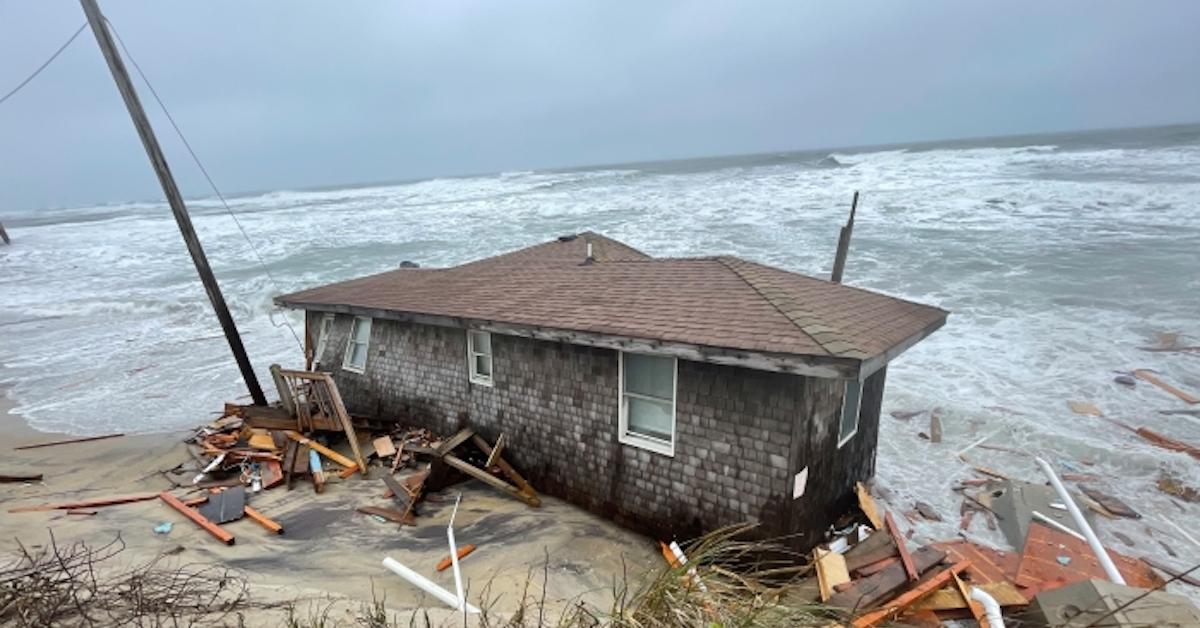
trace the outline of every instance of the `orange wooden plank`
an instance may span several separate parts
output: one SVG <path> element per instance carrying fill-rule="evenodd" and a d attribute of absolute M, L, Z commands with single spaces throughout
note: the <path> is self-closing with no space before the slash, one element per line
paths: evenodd
<path fill-rule="evenodd" d="M 468 544 L 458 549 L 458 559 L 461 560 L 476 549 L 476 545 L 472 544 Z M 452 558 L 447 554 L 436 566 L 437 571 L 443 571 L 452 565 Z"/>
<path fill-rule="evenodd" d="M 269 531 L 275 534 L 283 534 L 283 529 L 282 525 L 267 517 L 258 511 L 249 506 L 244 506 L 244 514 L 248 517 L 261 525 Z"/>
<path fill-rule="evenodd" d="M 1148 370 L 1142 369 L 1135 369 L 1132 374 L 1137 378 L 1152 384 L 1190 404 L 1195 404 L 1200 403 L 1200 399 L 1161 380 Z"/>
<path fill-rule="evenodd" d="M 194 509 L 187 506 L 177 498 L 169 493 L 164 491 L 158 494 L 158 497 L 165 503 L 178 511 L 213 536 L 227 545 L 233 545 L 235 541 L 234 536 L 203 516 Z"/>
<path fill-rule="evenodd" d="M 10 513 L 57 510 L 68 510 L 83 509 L 151 500 L 157 498 L 159 493 L 139 493 L 128 495 L 99 498 L 74 502 L 54 504 L 44 504 L 19 507 L 7 510 Z"/>
<path fill-rule="evenodd" d="M 890 512 L 885 512 L 885 526 L 896 547 L 908 578 L 911 582 L 918 580 L 919 576 L 916 570 L 911 556 L 906 547 L 906 542 L 899 530 Z"/>
<path fill-rule="evenodd" d="M 1015 582 L 1022 590 L 1022 594 L 1031 600 L 1038 593 L 1093 578 L 1107 579 L 1104 571 L 1091 551 L 1087 543 L 1041 524 L 1034 523 L 1030 525 Z M 1130 587 L 1153 588 L 1162 584 L 1162 579 L 1143 561 L 1108 550 L 1109 556 Z M 1059 557 L 1065 557 L 1067 564 L 1061 564 Z"/>
<path fill-rule="evenodd" d="M 851 625 L 855 628 L 869 628 L 894 618 L 897 614 L 923 597 L 951 582 L 954 576 L 968 567 L 969 563 L 962 561 L 926 579 L 888 603 L 884 608 L 867 613 L 854 619 Z"/>
<path fill-rule="evenodd" d="M 934 547 L 946 552 L 954 562 L 967 561 L 971 564 L 966 573 L 969 580 L 976 584 L 985 584 L 1003 582 L 1012 582 L 1016 577 L 1020 562 L 1020 554 L 986 547 L 963 540 L 950 541 L 934 543 Z"/>

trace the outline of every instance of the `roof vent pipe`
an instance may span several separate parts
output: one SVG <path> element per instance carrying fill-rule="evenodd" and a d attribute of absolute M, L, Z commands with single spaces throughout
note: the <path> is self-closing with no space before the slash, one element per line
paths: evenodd
<path fill-rule="evenodd" d="M 586 257 L 582 265 L 589 265 L 595 262 L 595 258 L 593 254 L 593 244 L 590 240 L 586 240 Z"/>

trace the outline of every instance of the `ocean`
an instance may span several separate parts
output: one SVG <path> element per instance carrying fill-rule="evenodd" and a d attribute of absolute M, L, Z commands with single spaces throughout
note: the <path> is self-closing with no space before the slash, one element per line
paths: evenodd
<path fill-rule="evenodd" d="M 1065 471 L 1097 475 L 1094 486 L 1128 501 L 1145 519 L 1104 522 L 1102 538 L 1121 552 L 1164 556 L 1166 543 L 1190 566 L 1200 560 L 1200 547 L 1173 526 L 1195 529 L 1200 506 L 1169 498 L 1154 487 L 1163 472 L 1200 487 L 1200 465 L 1183 454 L 1163 451 L 1100 418 L 1074 414 L 1067 401 L 1092 401 L 1109 417 L 1200 445 L 1200 418 L 1158 413 L 1187 404 L 1144 381 L 1132 389 L 1113 383 L 1115 372 L 1147 367 L 1181 388 L 1200 395 L 1200 354 L 1144 352 L 1155 331 L 1181 331 L 1200 345 L 1200 124 L 853 149 L 809 151 L 447 178 L 368 186 L 276 191 L 228 198 L 255 249 L 215 198 L 190 200 L 194 221 L 265 388 L 270 363 L 299 366 L 303 357 L 287 323 L 302 329 L 299 316 L 273 308 L 274 294 L 395 268 L 406 259 L 427 266 L 452 265 L 584 230 L 599 231 L 657 256 L 729 253 L 826 278 L 853 191 L 862 191 L 845 282 L 947 308 L 949 324 L 890 365 L 877 465 L 878 480 L 901 511 L 924 500 L 946 519 L 916 525 L 924 538 L 956 537 L 960 499 L 950 488 L 978 464 L 1035 482 L 1043 480 L 1029 455 L 1043 456 Z M 0 210 L 14 245 L 0 248 L 0 376 L 34 427 L 80 434 L 183 430 L 207 419 L 245 391 L 168 209 L 163 202 L 132 202 L 36 211 Z M 890 411 L 940 408 L 945 440 L 936 445 L 918 436 L 929 429 L 927 415 L 900 421 Z M 1017 453 L 975 447 L 961 461 L 955 453 L 983 438 Z M 978 517 L 969 535 L 1002 544 Z M 1117 530 L 1135 539 L 1138 547 L 1125 547 L 1110 534 Z"/>

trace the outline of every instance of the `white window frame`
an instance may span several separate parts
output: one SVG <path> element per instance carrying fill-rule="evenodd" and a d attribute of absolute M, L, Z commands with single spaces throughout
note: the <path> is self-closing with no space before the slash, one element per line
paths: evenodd
<path fill-rule="evenodd" d="M 314 364 L 319 364 L 322 356 L 327 347 L 329 335 L 332 329 L 332 325 L 335 319 L 335 314 L 331 313 L 324 313 L 321 318 L 318 327 L 318 335 L 313 358 Z"/>
<path fill-rule="evenodd" d="M 370 338 L 374 320 L 370 317 L 356 316 L 352 319 L 343 360 L 342 369 L 356 373 L 364 373 L 366 369 L 369 352 Z M 361 366 L 351 364 L 351 361 L 355 344 L 356 328 L 362 321 L 366 321 L 368 328 L 367 340 L 364 344 L 364 360 Z"/>
<path fill-rule="evenodd" d="M 636 447 L 674 458 L 677 430 L 678 370 L 678 358 L 671 356 L 663 356 L 652 354 L 638 354 L 656 357 L 670 357 L 672 361 L 671 440 L 667 441 L 633 432 L 628 429 L 628 404 L 626 400 L 628 395 L 639 397 L 638 393 L 626 393 L 625 388 L 624 365 L 626 353 L 637 353 L 633 352 L 618 351 L 619 357 L 618 389 L 619 424 L 618 441 L 623 444 Z M 656 401 L 662 401 L 657 398 L 651 398 Z"/>
<path fill-rule="evenodd" d="M 841 409 L 837 417 L 839 432 L 838 447 L 839 449 L 856 435 L 859 429 L 861 407 L 863 388 L 863 383 L 857 380 L 850 380 L 845 382 Z M 856 386 L 857 390 L 853 412 L 854 421 L 853 428 L 848 434 L 843 434 L 842 429 L 847 409 L 847 402 L 851 388 Z"/>
<path fill-rule="evenodd" d="M 467 357 L 469 377 L 469 382 L 489 387 L 493 386 L 494 366 L 494 346 L 490 332 L 467 328 L 466 332 L 467 338 Z M 475 350 L 474 334 L 482 334 L 488 336 L 489 346 L 492 352 L 486 353 Z M 486 356 L 489 368 L 489 374 L 485 375 L 478 373 L 475 358 L 478 356 Z"/>

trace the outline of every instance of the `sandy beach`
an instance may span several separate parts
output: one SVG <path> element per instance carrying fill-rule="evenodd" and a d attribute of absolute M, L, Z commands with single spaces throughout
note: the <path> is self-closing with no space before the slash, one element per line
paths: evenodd
<path fill-rule="evenodd" d="M 502 615 L 519 609 L 528 582 L 530 595 L 540 598 L 543 569 L 549 576 L 546 595 L 548 617 L 579 599 L 601 609 L 611 608 L 613 583 L 626 579 L 632 587 L 647 570 L 660 567 L 661 559 L 653 542 L 554 498 L 543 498 L 542 508 L 534 509 L 474 481 L 429 496 L 414 527 L 401 528 L 355 512 L 356 505 L 387 505 L 379 478 L 331 479 L 326 491 L 318 496 L 306 482 L 289 491 L 282 487 L 252 496 L 248 503 L 284 526 L 284 534 L 276 537 L 246 518 L 223 526 L 237 538 L 233 546 L 224 546 L 160 501 L 154 500 L 100 508 L 94 516 L 71 516 L 62 511 L 8 513 L 14 507 L 171 489 L 171 484 L 161 473 L 189 459 L 178 434 L 131 435 L 113 439 L 19 451 L 10 448 L 64 437 L 32 430 L 12 409 L 11 400 L 0 395 L 0 434 L 6 447 L 0 473 L 44 473 L 43 482 L 5 484 L 0 499 L 0 551 L 7 556 L 18 549 L 18 541 L 28 547 L 43 545 L 51 530 L 59 544 L 80 541 L 102 546 L 119 534 L 127 547 L 110 566 L 133 566 L 159 557 L 174 564 L 213 564 L 233 569 L 248 580 L 255 602 L 295 602 L 300 615 L 325 613 L 342 623 L 350 623 L 372 597 L 384 600 L 389 611 L 404 619 L 420 608 L 437 623 L 458 621 L 448 609 L 380 566 L 387 555 L 453 591 L 452 571 L 436 572 L 434 566 L 447 552 L 446 527 L 459 489 L 463 500 L 454 525 L 459 545 L 476 544 L 479 549 L 461 562 L 470 601 Z M 256 612 L 256 625 L 278 625 L 285 620 L 284 607 Z M 155 534 L 153 528 L 166 521 L 174 524 L 170 534 Z"/>

